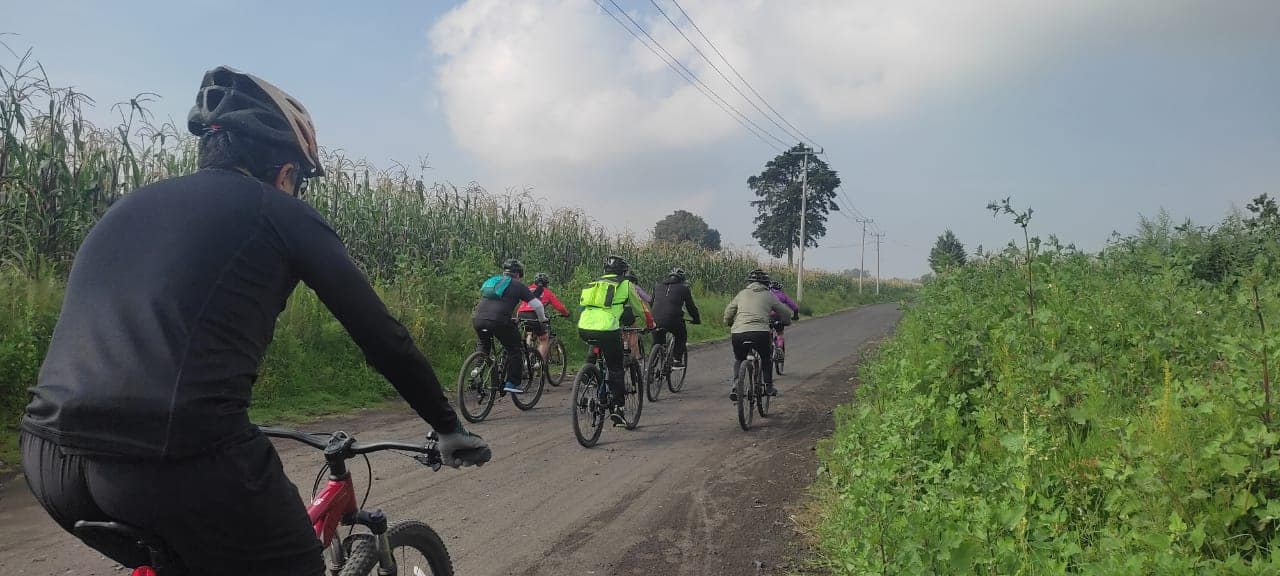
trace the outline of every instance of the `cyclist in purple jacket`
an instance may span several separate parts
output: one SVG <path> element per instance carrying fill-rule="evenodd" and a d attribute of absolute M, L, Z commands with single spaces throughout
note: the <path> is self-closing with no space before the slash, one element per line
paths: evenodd
<path fill-rule="evenodd" d="M 792 315 L 791 320 L 795 321 L 799 319 L 798 304 L 785 293 L 780 282 L 775 280 L 769 284 L 769 288 L 772 294 L 781 302 L 792 310 Z M 783 334 L 785 325 L 775 318 L 771 318 L 770 326 L 776 331 L 778 340 L 777 345 L 784 346 Z M 771 316 L 776 316 L 776 314 L 771 312 Z"/>

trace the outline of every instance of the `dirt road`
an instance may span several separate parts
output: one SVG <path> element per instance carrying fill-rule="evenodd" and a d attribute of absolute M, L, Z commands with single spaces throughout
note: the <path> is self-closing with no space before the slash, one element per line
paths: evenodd
<path fill-rule="evenodd" d="M 568 414 L 568 387 L 550 388 L 536 409 L 522 414 L 504 400 L 485 422 L 470 427 L 491 442 L 495 460 L 482 468 L 433 473 L 403 456 L 383 453 L 372 458 L 375 480 L 369 506 L 383 508 L 392 520 L 412 518 L 428 521 L 445 539 L 459 575 L 739 575 L 783 573 L 794 536 L 791 517 L 815 471 L 814 442 L 832 431 L 831 407 L 851 399 L 853 367 L 860 350 L 890 332 L 899 315 L 895 305 L 879 305 L 801 323 L 788 331 L 788 373 L 777 380 L 781 395 L 773 401 L 771 419 L 757 419 L 750 433 L 739 429 L 733 404 L 726 399 L 730 355 L 726 342 L 699 347 L 690 352 L 691 369 L 684 392 L 646 404 L 638 430 L 607 427 L 597 448 L 583 449 L 574 441 Z M 18 480 L 0 491 L 0 575 L 121 574 L 111 563 L 57 528 Z M 365 413 L 329 421 L 307 429 L 345 429 L 363 440 L 416 438 L 426 427 L 406 411 Z M 315 451 L 284 441 L 277 443 L 289 475 L 306 492 L 322 460 Z M 368 480 L 363 465 L 355 464 L 352 472 L 361 493 Z"/>

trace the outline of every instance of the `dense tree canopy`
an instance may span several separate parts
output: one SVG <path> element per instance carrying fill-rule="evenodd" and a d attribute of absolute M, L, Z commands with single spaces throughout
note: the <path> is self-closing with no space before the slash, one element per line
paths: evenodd
<path fill-rule="evenodd" d="M 655 240 L 674 242 L 692 242 L 697 243 L 710 250 L 719 250 L 721 246 L 720 234 L 717 230 L 710 228 L 704 220 L 699 216 L 684 210 L 678 210 L 659 221 L 655 226 L 653 233 Z"/>
<path fill-rule="evenodd" d="M 929 258 L 930 267 L 936 273 L 940 273 L 950 268 L 965 264 L 968 259 L 963 245 L 949 228 L 943 234 L 939 236 L 935 245 L 932 249 Z"/>
<path fill-rule="evenodd" d="M 758 211 L 754 220 L 756 227 L 752 235 L 769 254 L 776 258 L 786 253 L 789 265 L 792 261 L 793 250 L 800 246 L 801 178 L 804 162 L 803 147 L 798 145 L 786 153 L 780 154 L 766 164 L 764 171 L 748 179 L 748 186 L 759 198 L 750 202 Z M 818 247 L 817 241 L 826 234 L 825 224 L 829 211 L 839 210 L 834 198 L 841 178 L 818 157 L 809 155 L 807 181 L 809 195 L 806 208 L 805 246 Z"/>

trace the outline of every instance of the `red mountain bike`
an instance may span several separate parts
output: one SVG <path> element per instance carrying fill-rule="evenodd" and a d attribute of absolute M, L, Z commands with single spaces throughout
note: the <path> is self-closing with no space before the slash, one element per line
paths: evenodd
<path fill-rule="evenodd" d="M 419 576 L 451 576 L 453 571 L 450 557 L 439 535 L 425 523 L 407 520 L 390 525 L 382 510 L 363 510 L 363 503 L 357 506 L 356 493 L 346 461 L 378 451 L 391 450 L 415 453 L 414 459 L 438 472 L 442 465 L 434 431 L 424 444 L 385 442 L 361 444 L 352 436 L 342 431 L 327 434 L 314 434 L 282 429 L 262 427 L 267 436 L 291 439 L 324 451 L 325 462 L 321 475 L 327 470 L 330 475 L 324 489 L 317 492 L 307 511 L 316 535 L 324 547 L 330 573 L 342 576 L 364 576 L 370 574 Z M 114 549 L 131 549 L 150 559 L 149 564 L 133 567 L 132 576 L 178 576 L 187 573 L 181 561 L 165 546 L 160 538 L 121 523 L 80 521 L 75 524 L 75 534 L 88 543 Z M 492 457 L 489 449 L 457 454 L 464 460 L 481 465 Z M 339 526 L 365 527 L 369 532 L 351 533 L 345 538 L 338 538 Z M 314 487 L 319 488 L 319 474 Z"/>

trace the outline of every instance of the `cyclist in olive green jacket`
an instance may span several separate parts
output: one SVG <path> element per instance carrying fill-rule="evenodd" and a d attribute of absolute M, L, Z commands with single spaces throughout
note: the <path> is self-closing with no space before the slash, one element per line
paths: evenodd
<path fill-rule="evenodd" d="M 646 313 L 642 301 L 633 284 L 624 278 L 629 269 L 629 264 L 620 257 L 611 255 L 606 258 L 603 275 L 582 291 L 580 319 L 578 325 L 579 336 L 584 341 L 597 343 L 605 360 L 608 383 L 613 396 L 612 417 L 616 422 L 625 422 L 624 404 L 625 396 L 622 335 L 620 321 L 624 308 L 631 308 L 637 317 L 644 317 L 648 328 L 654 328 L 652 318 Z"/>
<path fill-rule="evenodd" d="M 749 350 L 754 349 L 760 357 L 762 374 L 767 393 L 772 396 L 778 395 L 773 383 L 771 336 L 769 330 L 771 312 L 776 313 L 776 321 L 789 326 L 791 310 L 778 299 L 769 289 L 770 278 L 762 269 L 754 269 L 748 276 L 748 286 L 739 292 L 726 308 L 723 319 L 726 325 L 731 325 L 731 341 L 735 360 L 733 373 L 736 380 L 741 363 L 747 358 Z M 736 402 L 736 388 L 731 387 L 730 398 Z"/>

